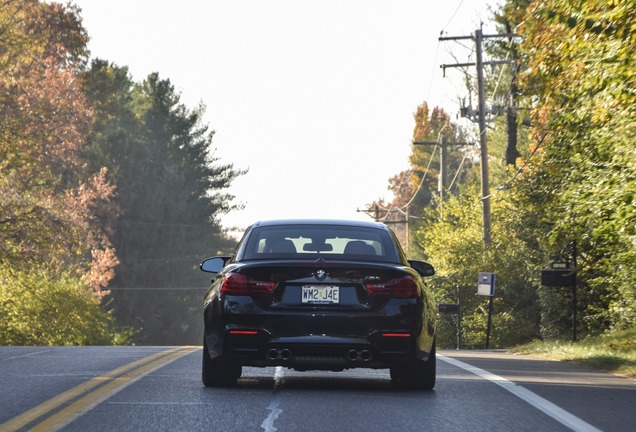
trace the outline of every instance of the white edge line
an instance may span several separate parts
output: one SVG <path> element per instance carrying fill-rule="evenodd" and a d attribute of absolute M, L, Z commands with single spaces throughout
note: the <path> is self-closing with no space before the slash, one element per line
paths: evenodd
<path fill-rule="evenodd" d="M 49 348 L 44 350 L 33 352 L 26 354 L 9 357 L 3 359 L 0 361 L 5 361 L 22 358 L 31 356 L 47 352 L 53 351 L 53 348 Z"/>
<path fill-rule="evenodd" d="M 438 354 L 437 357 L 450 364 L 468 371 L 477 375 L 498 385 L 543 412 L 564 425 L 575 431 L 586 432 L 602 432 L 602 431 L 545 399 L 525 388 L 518 385 L 511 381 L 482 369 L 473 366 L 455 359 Z"/>

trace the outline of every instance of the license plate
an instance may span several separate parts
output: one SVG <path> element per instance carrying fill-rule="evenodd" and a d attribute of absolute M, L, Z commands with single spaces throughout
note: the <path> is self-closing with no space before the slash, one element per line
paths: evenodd
<path fill-rule="evenodd" d="M 302 287 L 302 304 L 339 304 L 339 286 L 322 286 L 306 285 Z"/>

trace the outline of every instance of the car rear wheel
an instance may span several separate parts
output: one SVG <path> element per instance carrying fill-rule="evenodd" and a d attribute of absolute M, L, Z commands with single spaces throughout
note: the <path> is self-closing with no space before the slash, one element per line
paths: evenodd
<path fill-rule="evenodd" d="M 429 359 L 425 362 L 418 360 L 403 366 L 391 368 L 391 378 L 395 383 L 404 388 L 426 390 L 431 390 L 434 388 L 436 379 L 436 352 L 435 341 L 429 354 Z"/>
<path fill-rule="evenodd" d="M 230 386 L 235 385 L 242 372 L 242 366 L 240 365 L 234 364 L 226 359 L 220 358 L 210 359 L 206 341 L 204 336 L 203 344 L 202 367 L 202 382 L 207 387 L 211 387 Z"/>

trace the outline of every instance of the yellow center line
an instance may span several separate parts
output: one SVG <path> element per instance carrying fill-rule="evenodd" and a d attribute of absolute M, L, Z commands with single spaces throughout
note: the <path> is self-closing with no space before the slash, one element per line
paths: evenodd
<path fill-rule="evenodd" d="M 115 378 L 104 385 L 89 393 L 53 415 L 49 417 L 29 430 L 35 432 L 44 431 L 42 432 L 56 431 L 60 429 L 124 388 L 135 381 L 177 359 L 198 349 L 193 347 L 186 347 L 176 352 L 173 352 L 165 356 L 130 371 L 121 376 Z"/>
<path fill-rule="evenodd" d="M 196 348 L 188 347 L 181 347 L 162 351 L 127 364 L 113 370 L 97 377 L 91 379 L 54 397 L 0 425 L 0 432 L 16 431 L 67 402 L 108 381 L 112 382 L 115 378 L 132 370 L 151 363 L 159 362 L 169 356 L 173 356 L 178 354 L 183 355 L 193 351 Z"/>

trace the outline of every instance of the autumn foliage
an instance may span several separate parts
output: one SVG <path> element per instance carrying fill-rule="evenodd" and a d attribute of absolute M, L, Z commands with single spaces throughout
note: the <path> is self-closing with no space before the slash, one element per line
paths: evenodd
<path fill-rule="evenodd" d="M 42 3 L 32 0 L 2 0 L 0 7 L 0 265 L 5 269 L 1 274 L 0 309 L 5 317 L 0 328 L 0 342 L 18 343 L 22 340 L 34 343 L 33 338 L 16 336 L 16 325 L 29 326 L 41 321 L 37 314 L 26 313 L 30 298 L 23 289 L 37 289 L 24 281 L 36 274 L 41 286 L 62 286 L 71 297 L 76 293 L 82 304 L 95 308 L 85 319 L 100 319 L 105 326 L 103 335 L 97 338 L 102 343 L 111 337 L 111 319 L 98 307 L 99 299 L 108 292 L 102 290 L 112 277 L 117 260 L 108 238 L 109 227 L 99 215 L 115 214 L 116 210 L 109 205 L 115 188 L 107 181 L 105 169 L 89 175 L 80 154 L 85 138 L 91 127 L 92 115 L 81 89 L 80 75 L 87 56 L 86 43 L 88 39 L 74 8 L 55 3 Z M 48 343 L 46 335 L 41 334 L 41 343 Z M 77 322 L 75 330 L 81 332 L 82 324 Z"/>
<path fill-rule="evenodd" d="M 191 110 L 183 105 L 170 81 L 154 73 L 141 83 L 134 83 L 125 68 L 96 58 L 89 63 L 87 48 L 88 35 L 82 25 L 80 11 L 75 6 L 31 0 L 0 0 L 0 344 L 108 344 L 112 343 L 195 344 L 200 342 L 201 320 L 194 313 L 208 282 L 197 270 L 198 262 L 207 255 L 229 252 L 236 242 L 225 235 L 217 216 L 236 207 L 224 190 L 239 173 L 229 164 L 218 164 L 211 148 L 213 133 L 202 121 L 203 105 Z M 157 288 L 165 294 L 157 297 Z"/>
<path fill-rule="evenodd" d="M 56 3 L 44 4 L 37 1 L 16 1 L 4 0 L 0 12 L 2 31 L 2 57 L 0 65 L 0 131 L 0 153 L 2 157 L 0 168 L 0 259 L 7 265 L 25 269 L 47 265 L 50 271 L 57 269 L 72 270 L 97 297 L 103 295 L 101 289 L 107 285 L 116 261 L 104 227 L 95 223 L 95 214 L 104 210 L 113 194 L 113 186 L 108 184 L 104 170 L 92 176 L 86 176 L 80 153 L 86 135 L 90 129 L 92 118 L 78 79 L 86 55 L 85 46 L 88 39 L 73 9 Z"/>
<path fill-rule="evenodd" d="M 409 250 L 436 265 L 437 277 L 431 281 L 442 303 L 461 295 L 463 321 L 463 347 L 483 348 L 485 344 L 488 301 L 474 294 L 478 272 L 497 273 L 490 347 L 505 347 L 539 338 L 572 338 L 573 301 L 571 288 L 541 286 L 540 270 L 550 268 L 551 261 L 569 261 L 572 266 L 572 244 L 577 244 L 577 321 L 578 338 L 636 326 L 636 166 L 636 26 L 636 8 L 633 0 L 590 1 L 584 0 L 506 0 L 496 14 L 501 33 L 513 30 L 523 35 L 515 48 L 500 43 L 492 54 L 505 56 L 505 50 L 514 49 L 517 60 L 518 111 L 526 117 L 526 126 L 519 124 L 519 168 L 505 165 L 506 123 L 497 119 L 487 131 L 490 166 L 492 241 L 486 248 L 483 242 L 478 174 L 469 177 L 442 203 L 432 201 L 420 209 L 412 207 L 410 225 L 418 227 L 410 239 Z M 437 342 L 443 346 L 456 346 L 456 317 L 441 315 Z M 420 183 L 416 173 L 427 171 L 428 159 L 421 149 L 414 147 L 411 159 L 412 170 L 411 191 Z M 428 133 L 428 124 L 420 125 L 424 108 L 418 107 L 414 137 Z M 396 195 L 396 203 L 405 201 Z"/>

